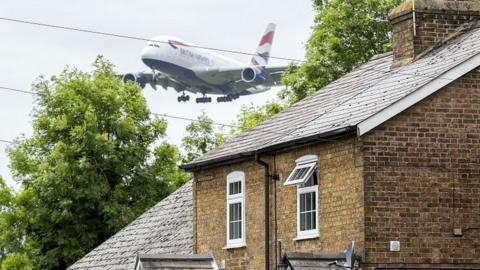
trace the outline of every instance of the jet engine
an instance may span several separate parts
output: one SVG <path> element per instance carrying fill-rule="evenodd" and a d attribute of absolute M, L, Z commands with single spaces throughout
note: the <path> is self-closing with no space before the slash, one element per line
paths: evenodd
<path fill-rule="evenodd" d="M 126 82 L 131 81 L 138 83 L 142 88 L 143 89 L 146 85 L 146 80 L 143 74 L 139 73 L 133 74 L 135 73 L 128 73 L 124 75 L 122 79 L 124 83 L 128 83 Z"/>
<path fill-rule="evenodd" d="M 265 82 L 267 78 L 264 70 L 256 67 L 248 67 L 244 69 L 243 69 L 241 73 L 241 76 L 242 80 L 248 83 L 254 82 L 258 84 L 261 84 Z"/>

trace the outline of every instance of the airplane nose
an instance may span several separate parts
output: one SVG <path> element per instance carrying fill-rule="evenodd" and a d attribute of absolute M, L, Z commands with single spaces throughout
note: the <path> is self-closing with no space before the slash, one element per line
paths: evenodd
<path fill-rule="evenodd" d="M 149 59 L 155 58 L 154 57 L 154 47 L 149 46 L 145 46 L 147 47 L 144 47 L 141 53 L 141 56 L 142 60 Z"/>

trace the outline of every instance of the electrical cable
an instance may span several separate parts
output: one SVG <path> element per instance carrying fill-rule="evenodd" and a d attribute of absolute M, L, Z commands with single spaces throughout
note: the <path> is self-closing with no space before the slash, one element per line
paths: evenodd
<path fill-rule="evenodd" d="M 362 91 L 354 94 L 346 99 L 342 101 L 340 105 L 332 106 L 332 110 L 327 110 L 320 114 L 314 117 L 306 123 L 310 123 L 351 100 L 356 97 L 362 94 L 374 86 L 382 85 L 380 83 L 376 83 L 369 86 Z M 381 72 L 385 74 L 389 72 L 393 72 L 393 74 L 413 75 L 418 76 L 432 78 L 441 78 L 447 80 L 454 81 L 450 78 L 443 78 L 440 76 L 435 77 L 431 76 L 422 75 L 402 72 L 399 69 L 391 71 L 390 69 L 382 70 L 372 68 L 360 67 L 356 70 L 370 71 Z M 150 113 L 153 115 L 158 117 L 162 117 L 169 118 L 186 121 L 194 122 L 198 122 L 201 120 L 178 116 L 162 113 Z M 264 130 L 254 127 L 248 131 L 254 131 L 263 132 L 281 135 L 285 136 L 289 136 L 293 135 L 294 131 L 305 127 L 301 126 L 289 132 L 285 133 L 281 133 L 269 130 Z M 0 89 L 15 92 L 36 95 L 40 94 L 31 91 L 19 89 L 8 87 L 0 86 Z M 242 128 L 239 126 L 215 122 L 211 121 L 213 125 L 235 128 Z M 343 111 L 350 111 L 354 108 L 358 108 L 364 105 L 360 105 L 358 106 L 351 106 L 347 108 L 341 110 L 337 110 L 338 112 Z M 387 100 L 394 100 L 402 96 L 404 94 L 399 94 L 392 97 L 393 96 L 388 96 Z M 360 72 L 352 77 L 357 78 L 365 73 Z M 334 141 L 327 139 L 318 139 L 324 141 Z M 272 142 L 280 138 L 276 138 L 271 141 Z M 338 84 L 333 86 L 338 87 Z M 4 18 L 0 18 L 0 20 Z"/>
<path fill-rule="evenodd" d="M 32 91 L 17 89 L 8 87 L 0 86 L 0 89 L 9 91 L 14 92 L 22 93 L 27 94 L 34 95 L 38 95 L 38 93 Z"/>
<path fill-rule="evenodd" d="M 307 124 L 312 122 L 356 97 L 366 92 L 374 86 L 381 86 L 382 84 L 378 82 L 370 85 L 360 92 L 354 93 L 349 97 L 343 100 L 338 104 L 318 115 L 316 115 L 302 126 L 300 126 L 287 133 L 280 133 L 273 131 L 260 129 L 257 127 L 253 127 L 250 131 L 266 132 L 286 136 L 291 136 L 296 130 L 304 128 Z M 412 75 L 422 77 L 441 79 L 452 81 L 455 79 L 449 78 L 445 78 L 441 76 L 430 76 L 416 73 L 406 73 L 399 69 L 393 70 L 388 69 L 382 70 L 371 68 L 361 67 L 355 69 L 357 70 L 381 72 L 385 74 L 391 71 L 393 76 L 396 74 L 405 75 Z M 158 113 L 151 113 L 152 115 L 180 120 L 195 122 L 199 122 L 201 120 L 184 117 Z M 0 89 L 14 92 L 37 95 L 39 94 L 31 91 L 1 86 Z M 392 97 L 391 95 L 387 95 L 382 100 L 392 101 L 406 94 L 397 94 Z M 235 128 L 241 128 L 235 125 L 213 122 L 212 120 L 212 124 L 220 126 Z M 344 109 L 338 110 L 336 112 L 345 111 L 350 111 L 355 108 L 359 108 L 363 106 L 363 104 L 355 106 L 350 106 Z M 357 78 L 365 73 L 359 72 L 352 77 Z M 334 81 L 332 87 L 338 87 L 341 83 L 335 85 Z M 281 138 L 275 138 L 270 143 L 280 139 Z M 380 81 L 384 81 L 387 78 L 381 78 Z M 343 115 L 348 114 L 348 112 L 341 114 Z M 386 84 L 390 84 L 393 82 L 389 82 Z M 425 69 L 421 70 L 425 72 Z M 468 54 L 472 55 L 473 53 Z M 344 75 L 348 76 L 349 74 Z M 0 20 L 4 18 L 0 18 Z M 387 93 L 387 91 L 383 92 Z"/>
<path fill-rule="evenodd" d="M 14 18 L 0 17 L 0 20 L 5 21 L 17 23 L 26 24 L 44 27 L 66 30 L 86 33 L 107 36 L 126 39 L 142 41 L 149 42 L 154 42 L 159 43 L 168 44 L 169 42 L 133 36 L 93 30 L 64 26 L 44 23 L 26 20 L 16 19 Z M 253 56 L 258 56 L 254 53 L 250 53 L 234 50 L 223 49 L 204 46 L 200 46 L 189 44 L 177 44 L 176 42 L 175 46 L 181 46 L 221 52 L 228 53 L 244 55 Z M 270 59 L 274 59 L 287 61 L 300 62 L 305 62 L 305 60 L 283 57 L 273 56 L 269 56 Z"/>
<path fill-rule="evenodd" d="M 200 120 L 191 118 L 173 115 L 168 114 L 164 113 L 159 113 L 151 112 L 150 114 L 157 117 L 162 117 L 180 120 L 192 122 L 200 122 Z M 22 93 L 34 95 L 38 95 L 40 94 L 30 91 L 29 91 L 13 88 L 8 87 L 0 86 L 0 90 L 4 90 Z M 282 135 L 288 135 L 285 133 L 279 132 L 271 130 L 266 130 L 258 129 L 258 127 L 254 127 L 247 131 L 256 131 L 266 133 Z M 236 125 L 230 124 L 220 123 L 212 121 L 212 124 L 217 126 L 221 126 L 235 128 L 239 129 L 242 127 Z M 326 139 L 320 139 L 318 140 L 325 141 L 332 141 L 334 140 Z"/>

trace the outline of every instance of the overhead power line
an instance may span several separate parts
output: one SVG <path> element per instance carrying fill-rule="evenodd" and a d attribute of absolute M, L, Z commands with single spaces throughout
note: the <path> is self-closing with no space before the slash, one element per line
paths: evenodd
<path fill-rule="evenodd" d="M 185 117 L 167 114 L 165 113 L 159 113 L 151 112 L 150 114 L 157 117 L 162 117 L 180 120 L 192 122 L 199 122 L 202 120 Z M 24 90 L 13 88 L 8 87 L 0 86 L 0 90 L 12 91 L 13 92 L 28 94 L 33 95 L 39 95 L 38 93 L 26 90 Z M 255 131 L 273 134 L 283 135 L 287 135 L 287 133 L 269 130 L 263 130 L 256 127 L 254 127 L 250 130 L 255 130 Z M 212 121 L 211 123 L 214 125 L 219 126 L 235 128 L 241 129 L 243 127 L 231 124 L 220 123 Z M 326 139 L 319 139 L 322 141 L 330 141 L 332 140 Z"/>
<path fill-rule="evenodd" d="M 34 95 L 38 95 L 38 93 L 31 91 L 18 89 L 7 87 L 0 86 L 0 90 L 1 89 L 8 91 L 14 92 L 27 94 Z"/>
<path fill-rule="evenodd" d="M 163 113 L 154 113 L 152 112 L 151 114 L 159 117 L 163 117 L 187 121 L 196 122 L 200 121 L 201 120 L 179 116 L 171 115 Z M 32 95 L 39 95 L 41 94 L 31 91 L 14 88 L 2 86 L 0 86 L 0 89 L 3 90 L 19 93 L 27 94 Z M 211 124 L 222 126 L 224 126 L 236 128 L 240 128 L 241 127 L 230 124 L 218 123 L 214 122 Z"/>
<path fill-rule="evenodd" d="M 113 37 L 133 40 L 144 41 L 148 42 L 151 41 L 159 43 L 168 44 L 168 42 L 164 41 L 154 40 L 154 39 L 114 33 L 92 30 L 66 26 L 50 24 L 32 21 L 4 17 L 0 17 L 0 20 L 5 21 L 17 23 L 26 24 L 44 27 L 66 30 L 86 33 L 107 36 Z M 256 56 L 258 54 L 234 50 L 223 49 L 205 46 L 175 44 L 175 46 L 182 46 L 208 50 L 235 54 L 252 56 Z M 280 60 L 298 62 L 306 62 L 303 60 L 291 58 L 274 56 L 270 56 L 271 59 L 275 59 Z"/>
<path fill-rule="evenodd" d="M 374 86 L 378 86 L 382 85 L 383 78 L 380 82 L 370 85 L 364 90 L 354 94 L 338 103 L 338 105 L 331 108 L 332 109 L 327 110 L 320 114 L 315 116 L 305 123 L 309 123 L 323 116 L 333 110 L 346 103 L 370 89 Z M 397 69 L 392 71 L 393 74 L 397 74 L 410 75 L 435 79 L 441 79 L 451 81 L 455 80 L 453 79 L 440 76 L 419 74 L 418 72 L 412 73 L 405 72 L 400 69 Z M 257 127 L 253 127 L 251 131 L 263 132 L 277 134 L 285 136 L 291 136 L 297 130 L 305 127 L 308 124 L 304 124 L 299 126 L 293 130 L 289 132 L 279 132 L 268 130 L 263 130 Z M 184 117 L 158 113 L 150 113 L 156 116 L 169 118 L 193 122 L 199 122 L 199 119 L 195 119 Z M 0 86 L 0 89 L 8 91 L 29 94 L 35 95 L 39 95 L 38 93 L 26 90 L 19 89 L 8 87 Z M 385 73 L 391 72 L 389 70 L 384 70 L 364 67 L 360 67 L 356 70 L 373 71 Z M 235 128 L 240 128 L 242 127 L 230 124 L 219 123 L 211 121 L 213 125 L 223 126 Z M 393 100 L 399 97 L 400 99 L 401 94 L 397 95 L 399 96 L 395 95 L 388 98 Z M 364 74 L 361 72 L 353 76 L 356 78 L 361 76 Z M 344 110 L 350 110 L 359 106 L 350 107 Z M 321 139 L 317 139 L 323 141 L 331 141 L 333 140 Z M 345 111 L 343 110 L 336 110 L 339 111 Z M 276 141 L 279 138 L 275 138 Z M 0 16 L 0 20 L 2 19 Z"/>
<path fill-rule="evenodd" d="M 201 121 L 197 119 L 187 118 L 188 117 L 175 116 L 162 113 L 150 113 L 158 117 L 163 117 L 170 118 L 174 119 L 187 121 L 194 122 L 199 122 Z M 223 126 L 235 128 L 241 128 L 238 126 L 230 124 L 226 124 L 214 122 L 211 123 L 214 125 Z"/>

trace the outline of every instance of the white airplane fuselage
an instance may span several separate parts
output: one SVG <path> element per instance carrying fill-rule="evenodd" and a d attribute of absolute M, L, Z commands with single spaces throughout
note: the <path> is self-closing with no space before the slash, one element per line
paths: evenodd
<path fill-rule="evenodd" d="M 220 54 L 211 49 L 199 47 L 188 42 L 172 36 L 158 36 L 150 40 L 143 49 L 141 54 L 142 62 L 150 68 L 153 72 L 127 73 L 122 76 L 124 82 L 134 81 L 144 87 L 148 84 L 155 88 L 159 85 L 166 89 L 171 87 L 182 94 L 178 98 L 178 102 L 190 100 L 186 92 L 203 94 L 201 98 L 196 99 L 197 103 L 211 102 L 211 97 L 206 96 L 210 94 L 219 95 L 216 102 L 228 102 L 236 99 L 240 96 L 254 94 L 266 91 L 280 83 L 281 75 L 287 66 L 272 67 L 267 65 L 275 28 L 275 24 L 268 24 L 265 32 L 262 36 L 256 50 L 249 63 L 244 64 Z"/>
<path fill-rule="evenodd" d="M 203 90 L 203 93 L 218 94 L 224 94 L 224 79 L 220 76 L 201 76 L 207 71 L 212 71 L 235 67 L 241 68 L 245 67 L 245 64 L 212 51 L 197 47 L 190 43 L 175 37 L 167 36 L 157 36 L 150 41 L 142 51 L 141 56 L 142 60 L 148 67 L 165 75 L 174 80 L 187 84 L 192 87 L 185 91 L 196 92 L 202 92 L 193 90 L 196 89 Z M 262 88 L 262 92 L 268 90 L 268 88 Z M 255 93 L 260 92 L 258 88 Z"/>

